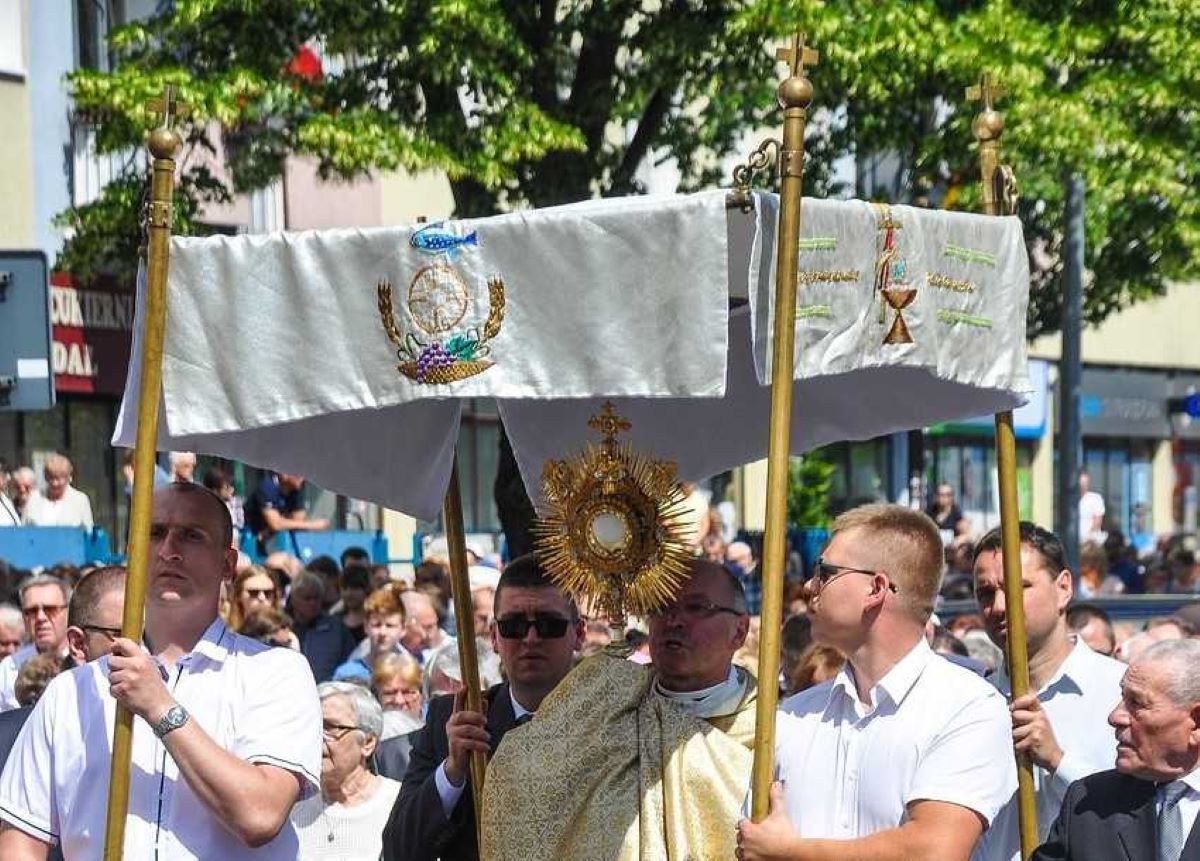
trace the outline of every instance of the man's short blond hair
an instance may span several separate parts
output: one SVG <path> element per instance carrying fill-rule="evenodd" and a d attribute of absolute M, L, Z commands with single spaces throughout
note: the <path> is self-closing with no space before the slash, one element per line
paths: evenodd
<path fill-rule="evenodd" d="M 44 477 L 48 478 L 51 472 L 64 472 L 69 476 L 73 476 L 73 466 L 70 460 L 65 456 L 58 453 L 54 453 L 47 457 L 43 466 L 43 471 Z"/>
<path fill-rule="evenodd" d="M 936 524 L 924 513 L 897 504 L 869 504 L 852 509 L 837 517 L 833 525 L 832 534 L 854 530 L 861 532 L 854 545 L 870 560 L 870 567 L 887 573 L 897 589 L 897 600 L 913 618 L 923 624 L 932 612 L 941 581 L 944 564 L 944 554 L 941 536 Z"/>

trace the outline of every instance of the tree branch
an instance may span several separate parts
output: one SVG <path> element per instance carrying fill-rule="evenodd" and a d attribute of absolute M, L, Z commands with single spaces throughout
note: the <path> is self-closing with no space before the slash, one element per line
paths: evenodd
<path fill-rule="evenodd" d="M 610 194 L 628 193 L 634 190 L 632 181 L 638 167 L 650 148 L 653 141 L 660 131 L 671 105 L 670 90 L 660 85 L 654 92 L 648 101 L 638 122 L 636 130 L 622 157 L 621 161 L 613 175 L 609 190 Z"/>

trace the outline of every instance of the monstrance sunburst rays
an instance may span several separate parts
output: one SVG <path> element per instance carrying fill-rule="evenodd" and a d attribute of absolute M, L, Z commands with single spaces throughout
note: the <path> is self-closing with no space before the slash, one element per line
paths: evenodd
<path fill-rule="evenodd" d="M 583 451 L 563 460 L 549 460 L 543 468 L 542 483 L 546 514 L 534 526 L 536 553 L 552 579 L 578 601 L 600 608 L 616 628 L 623 625 L 626 614 L 644 616 L 670 601 L 689 564 L 685 496 L 677 480 L 675 464 L 634 451 L 630 443 L 618 444 L 616 436 L 632 426 L 618 415 L 608 401 L 588 425 L 603 434 L 602 443 L 588 443 Z"/>

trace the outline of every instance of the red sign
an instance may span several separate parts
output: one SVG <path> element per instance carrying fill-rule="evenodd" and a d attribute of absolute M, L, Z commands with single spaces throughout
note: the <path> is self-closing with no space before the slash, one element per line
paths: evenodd
<path fill-rule="evenodd" d="M 51 280 L 52 363 L 56 391 L 61 392 L 121 395 L 124 388 L 133 328 L 135 297 L 132 290 L 124 290 L 111 283 L 84 288 L 75 286 L 67 273 L 52 273 Z"/>

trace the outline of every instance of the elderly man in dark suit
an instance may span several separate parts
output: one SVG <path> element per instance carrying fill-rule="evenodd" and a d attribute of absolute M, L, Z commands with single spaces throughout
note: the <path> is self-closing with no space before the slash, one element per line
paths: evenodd
<path fill-rule="evenodd" d="M 1132 663 L 1122 683 L 1122 699 L 1108 719 L 1116 731 L 1117 753 L 1116 768 L 1088 776 L 1072 784 L 1046 842 L 1032 856 L 1038 861 L 1200 861 L 1200 828 L 1195 824 L 1200 807 L 1200 639 L 1158 642 Z"/>
<path fill-rule="evenodd" d="M 532 554 L 514 559 L 502 573 L 495 592 L 493 643 L 508 681 L 486 691 L 484 713 L 466 711 L 457 697 L 441 696 L 429 702 L 425 727 L 413 733 L 409 762 L 401 789 L 384 834 L 384 861 L 473 861 L 479 857 L 474 821 L 474 800 L 468 778 L 470 754 L 475 751 L 491 754 L 509 729 L 527 720 L 571 668 L 575 651 L 581 646 L 585 627 L 573 602 L 548 580 Z"/>

